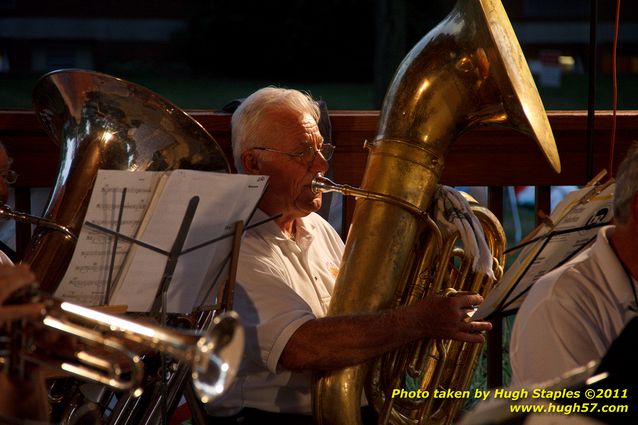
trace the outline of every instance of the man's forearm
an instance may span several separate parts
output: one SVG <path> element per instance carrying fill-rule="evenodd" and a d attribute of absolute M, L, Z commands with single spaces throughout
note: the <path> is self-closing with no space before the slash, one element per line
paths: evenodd
<path fill-rule="evenodd" d="M 484 300 L 480 295 L 461 295 L 454 297 L 433 296 L 410 305 L 380 313 L 330 317 L 312 320 L 304 324 L 292 335 L 280 357 L 280 364 L 291 370 L 323 370 L 344 367 L 360 363 L 404 345 L 415 340 L 425 338 L 454 339 L 460 341 L 477 343 L 484 342 L 484 337 L 480 334 L 491 329 L 491 323 L 480 321 L 470 321 L 467 313 L 471 311 Z"/>
<path fill-rule="evenodd" d="M 350 366 L 361 363 L 394 349 L 423 336 L 423 331 L 413 318 L 402 310 L 393 310 L 375 314 L 365 314 L 353 316 L 339 316 L 316 319 L 305 323 L 293 334 L 281 356 L 280 362 L 285 368 L 293 370 L 326 370 Z"/>

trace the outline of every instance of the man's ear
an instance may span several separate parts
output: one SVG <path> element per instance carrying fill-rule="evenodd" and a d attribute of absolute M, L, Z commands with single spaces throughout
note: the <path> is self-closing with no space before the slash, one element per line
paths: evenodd
<path fill-rule="evenodd" d="M 246 174 L 253 174 L 255 175 L 260 174 L 260 166 L 257 158 L 254 154 L 254 150 L 248 149 L 241 154 L 241 162 L 243 167 Z"/>

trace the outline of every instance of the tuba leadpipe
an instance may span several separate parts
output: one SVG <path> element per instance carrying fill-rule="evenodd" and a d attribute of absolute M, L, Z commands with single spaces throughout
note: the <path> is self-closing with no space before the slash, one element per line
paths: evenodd
<path fill-rule="evenodd" d="M 412 204 L 392 195 L 369 191 L 364 189 L 342 184 L 337 184 L 320 173 L 311 181 L 311 188 L 314 193 L 325 192 L 338 192 L 345 196 L 354 196 L 352 197 L 384 202 L 395 205 L 419 217 L 427 218 L 427 213 Z"/>
<path fill-rule="evenodd" d="M 66 238 L 77 242 L 77 236 L 67 227 L 48 219 L 17 211 L 5 204 L 0 203 L 0 217 L 38 226 L 56 231 L 64 234 Z"/>
<path fill-rule="evenodd" d="M 36 296 L 30 297 L 31 301 L 43 303 L 40 319 L 9 324 L 9 336 L 4 338 L 8 346 L 3 349 L 0 361 L 5 371 L 24 375 L 26 365 L 31 363 L 70 374 L 87 381 L 99 383 L 118 391 L 130 391 L 135 398 L 141 395 L 144 367 L 139 351 L 165 353 L 189 366 L 196 393 L 202 402 L 206 403 L 221 395 L 235 377 L 243 351 L 244 337 L 243 330 L 236 313 L 231 311 L 217 316 L 206 330 L 195 332 L 180 330 L 134 321 L 68 302 L 38 292 Z M 45 329 L 71 338 L 61 350 L 55 350 L 39 345 L 38 329 Z M 123 360 L 129 367 L 122 367 L 120 363 L 112 360 L 105 352 L 116 356 L 116 360 Z"/>

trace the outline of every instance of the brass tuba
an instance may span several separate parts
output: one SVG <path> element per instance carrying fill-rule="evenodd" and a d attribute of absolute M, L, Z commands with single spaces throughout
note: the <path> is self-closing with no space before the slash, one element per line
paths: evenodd
<path fill-rule="evenodd" d="M 98 170 L 164 171 L 182 168 L 230 173 L 230 166 L 222 150 L 209 133 L 193 118 L 167 100 L 146 88 L 106 74 L 78 69 L 64 69 L 45 74 L 37 83 L 33 91 L 33 106 L 40 121 L 49 137 L 60 146 L 60 157 L 58 175 L 42 217 L 35 217 L 0 206 L 0 215 L 37 225 L 23 260 L 30 264 L 44 292 L 53 293 L 62 279 L 70 262 L 86 213 Z M 186 385 L 196 393 L 213 380 L 208 376 L 190 384 L 191 368 L 187 358 L 191 349 L 174 350 L 175 346 L 201 340 L 193 335 L 173 339 L 173 335 L 183 335 L 158 326 L 156 332 L 170 337 L 167 341 L 158 340 L 148 344 L 177 360 L 171 363 L 162 359 L 153 362 L 153 372 L 146 361 L 144 393 L 138 398 L 118 393 L 118 403 L 109 419 L 109 423 L 157 423 L 161 408 L 177 405 Z M 202 330 L 204 335 L 215 334 L 223 330 L 218 323 L 228 323 L 227 315 L 217 317 L 202 312 L 197 318 L 181 317 L 191 330 Z M 58 401 L 65 417 L 62 423 L 75 423 L 75 411 L 80 412 L 87 402 L 81 394 L 69 401 L 65 397 L 74 392 L 63 387 L 62 394 L 48 395 Z M 158 378 L 164 366 L 169 366 L 170 377 L 167 383 Z M 99 395 L 100 400 L 112 400 L 112 393 L 103 391 Z M 119 331 L 119 340 L 138 336 Z M 243 344 L 243 330 L 235 332 Z M 219 374 L 228 366 L 219 362 Z M 148 421 L 137 420 L 141 416 L 149 416 Z M 211 366 L 207 373 L 216 373 Z M 241 356 L 241 349 L 233 355 Z M 217 361 L 215 356 L 210 356 L 211 361 Z"/>
<path fill-rule="evenodd" d="M 450 391 L 454 394 L 462 394 L 469 386 L 482 345 L 450 340 L 423 340 L 414 342 L 401 349 L 383 355 L 373 363 L 368 374 L 365 387 L 368 400 L 379 414 L 379 423 L 410 423 L 449 424 L 453 421 L 465 398 L 433 397 L 434 391 Z M 453 296 L 459 293 L 476 293 L 486 296 L 502 275 L 505 261 L 506 237 L 501 224 L 493 214 L 470 197 L 470 211 L 477 217 L 491 254 L 493 277 L 473 268 L 474 257 L 466 250 L 457 245 L 461 238 L 458 231 L 450 231 L 436 223 L 429 222 L 431 237 L 415 249 L 420 263 L 412 269 L 416 272 L 406 280 L 412 284 L 399 288 L 399 295 L 395 300 L 395 306 L 411 304 L 428 296 L 442 293 L 448 296 Z M 407 395 L 411 391 L 419 390 L 427 396 L 400 397 L 402 388 Z"/>
<path fill-rule="evenodd" d="M 99 169 L 139 171 L 163 171 L 181 168 L 223 172 L 230 172 L 230 167 L 220 147 L 203 127 L 186 113 L 162 97 L 143 87 L 106 74 L 83 70 L 70 69 L 51 72 L 40 79 L 33 90 L 33 104 L 37 115 L 47 134 L 61 147 L 58 174 L 43 215 L 43 221 L 37 224 L 23 260 L 30 264 L 45 291 L 54 292 L 63 277 L 72 256 L 76 241 L 66 234 L 41 223 L 57 223 L 76 236 L 80 231 Z"/>
<path fill-rule="evenodd" d="M 363 192 L 378 195 L 358 197 L 340 272 L 337 279 L 328 314 L 332 315 L 374 312 L 394 306 L 398 289 L 413 283 L 406 281 L 419 261 L 413 252 L 421 241 L 433 238 L 431 226 L 426 225 L 418 212 L 428 212 L 438 183 L 449 147 L 463 133 L 475 127 L 488 124 L 508 126 L 527 134 L 535 140 L 556 172 L 560 172 L 560 162 L 550 126 L 530 72 L 506 14 L 499 0 L 459 0 L 450 14 L 412 49 L 400 65 L 384 98 L 376 140 L 366 145 L 370 150 L 362 183 Z M 320 424 L 361 424 L 360 403 L 369 365 L 363 364 L 318 375 L 313 388 L 313 408 L 316 421 Z M 378 201 L 379 195 L 387 195 L 401 202 Z M 430 419 L 414 418 L 409 423 L 425 422 Z"/>

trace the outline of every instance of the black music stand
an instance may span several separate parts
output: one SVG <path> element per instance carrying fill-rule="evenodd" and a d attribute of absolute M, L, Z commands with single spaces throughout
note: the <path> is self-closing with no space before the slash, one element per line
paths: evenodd
<path fill-rule="evenodd" d="M 88 221 L 84 225 L 113 237 L 109 270 L 104 300 L 107 305 L 112 293 L 113 270 L 118 241 L 123 240 L 161 254 L 167 257 L 165 268 L 150 311 L 151 315 L 158 317 L 162 326 L 167 326 L 167 295 L 174 271 L 180 256 L 230 237 L 233 238 L 231 252 L 227 258 L 221 263 L 219 273 L 223 271 L 230 260 L 230 265 L 226 283 L 219 295 L 217 304 L 210 306 L 199 306 L 196 311 L 208 311 L 212 313 L 205 317 L 203 327 L 207 326 L 212 320 L 214 311 L 224 311 L 232 309 L 232 304 L 237 267 L 242 235 L 246 230 L 276 219 L 281 215 L 274 216 L 245 227 L 242 220 L 235 222 L 233 232 L 225 234 L 185 250 L 184 245 L 192 223 L 199 201 L 199 197 L 195 196 L 190 199 L 182 220 L 181 224 L 170 251 L 166 251 L 137 239 L 129 237 L 118 232 L 121 226 L 127 188 L 123 188 L 115 231 Z M 161 413 L 162 423 L 166 425 L 169 411 L 174 409 L 183 393 L 192 415 L 194 425 L 207 425 L 206 414 L 203 406 L 196 395 L 192 383 L 188 380 L 189 374 L 189 367 L 183 364 L 179 365 L 173 376 L 178 388 L 169 400 L 167 374 L 165 354 L 161 353 L 162 396 Z M 207 295 L 211 293 L 217 279 L 215 279 L 207 290 Z M 251 218 L 256 210 L 256 206 L 250 215 Z"/>
<path fill-rule="evenodd" d="M 515 313 L 519 304 L 539 277 L 568 262 L 590 245 L 597 235 L 596 229 L 610 223 L 613 215 L 612 210 L 613 190 L 612 181 L 597 186 L 596 182 L 572 193 L 571 198 L 562 201 L 554 210 L 551 217 L 546 218 L 547 222 L 538 227 L 533 233 L 540 236 L 530 237 L 519 245 L 506 251 L 507 254 L 521 249 L 521 253 L 511 265 L 491 292 L 486 296 L 484 301 L 475 314 L 477 318 L 493 319 Z"/>
<path fill-rule="evenodd" d="M 107 287 L 105 291 L 105 304 L 107 304 L 111 294 L 113 270 L 118 241 L 123 239 L 146 248 L 165 255 L 167 259 L 161 282 L 157 290 L 150 312 L 154 316 L 159 316 L 161 326 L 167 326 L 167 295 L 174 271 L 180 256 L 189 251 L 184 251 L 183 248 L 199 202 L 199 197 L 195 196 L 190 200 L 175 240 L 170 251 L 165 251 L 136 239 L 128 237 L 119 233 L 127 189 L 123 189 L 116 228 L 116 232 L 90 222 L 84 223 L 88 226 L 113 236 L 113 246 L 108 277 Z M 168 393 L 167 389 L 168 379 L 167 361 L 165 353 L 160 353 L 161 361 L 161 374 L 162 378 L 161 387 L 162 396 L 161 411 L 161 423 L 166 425 L 168 418 L 168 405 L 174 406 L 178 400 L 168 400 Z M 203 407 L 198 401 L 191 384 L 186 386 L 187 391 L 186 396 L 192 414 L 198 418 L 203 417 Z M 240 221 L 234 227 L 242 231 L 236 231 L 231 235 L 226 235 L 221 238 L 232 236 L 234 237 L 232 258 L 235 265 L 238 254 L 244 222 Z M 180 387 L 176 393 L 181 395 L 190 369 L 184 365 L 180 365 L 175 377 L 179 382 Z M 218 238 L 208 243 L 214 243 Z M 222 269 L 226 265 L 222 264 Z M 233 279 L 230 275 L 228 279 Z M 223 304 L 227 303 L 226 299 Z"/>

